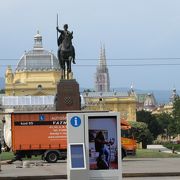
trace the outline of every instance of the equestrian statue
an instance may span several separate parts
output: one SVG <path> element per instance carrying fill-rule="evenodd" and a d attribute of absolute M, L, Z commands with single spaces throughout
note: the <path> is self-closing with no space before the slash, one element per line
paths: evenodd
<path fill-rule="evenodd" d="M 72 32 L 68 31 L 68 24 L 65 24 L 64 26 L 64 30 L 60 30 L 58 26 L 58 24 L 56 28 L 57 32 L 57 38 L 58 50 L 58 54 L 57 52 L 59 62 L 62 72 L 61 79 L 70 79 L 70 74 L 72 70 L 71 69 L 71 63 L 75 64 L 75 50 L 72 44 L 73 34 L 73 30 Z M 58 31 L 60 34 L 59 38 L 58 36 Z"/>

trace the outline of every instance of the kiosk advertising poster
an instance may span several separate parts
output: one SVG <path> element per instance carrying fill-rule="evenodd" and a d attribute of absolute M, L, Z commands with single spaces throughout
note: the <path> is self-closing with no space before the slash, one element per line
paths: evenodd
<path fill-rule="evenodd" d="M 115 116 L 107 116 L 103 117 L 89 116 L 88 118 L 89 148 L 89 169 L 92 170 L 101 170 L 118 169 L 118 142 L 117 136 L 118 138 L 117 131 L 117 117 Z"/>

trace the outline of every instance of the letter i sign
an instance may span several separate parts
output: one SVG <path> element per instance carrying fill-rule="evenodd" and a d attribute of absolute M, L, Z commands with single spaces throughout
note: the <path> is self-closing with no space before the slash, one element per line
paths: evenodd
<path fill-rule="evenodd" d="M 75 117 L 72 117 L 70 122 L 73 127 L 79 127 L 81 123 L 81 119 L 77 116 L 73 116 Z"/>

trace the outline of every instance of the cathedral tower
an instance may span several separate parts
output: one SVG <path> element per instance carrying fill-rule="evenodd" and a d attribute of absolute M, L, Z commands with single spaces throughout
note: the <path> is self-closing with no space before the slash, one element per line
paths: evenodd
<path fill-rule="evenodd" d="M 100 56 L 99 63 L 95 76 L 95 91 L 100 92 L 109 92 L 110 90 L 110 85 L 109 74 L 106 62 L 105 47 L 101 48 L 103 47 L 101 46 Z"/>

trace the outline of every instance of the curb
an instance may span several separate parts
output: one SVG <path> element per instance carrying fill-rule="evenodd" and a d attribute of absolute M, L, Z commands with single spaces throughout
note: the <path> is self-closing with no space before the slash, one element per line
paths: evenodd
<path fill-rule="evenodd" d="M 122 176 L 123 178 L 132 177 L 165 177 L 169 176 L 167 177 L 174 176 L 180 176 L 180 172 L 157 172 L 155 173 L 123 173 Z M 39 179 L 37 180 L 46 179 L 63 179 L 63 180 L 67 179 L 67 175 L 48 175 L 46 176 L 25 176 L 9 177 L 0 177 L 0 180 L 2 179 L 3 180 L 34 180 L 35 178 L 35 180 Z"/>
<path fill-rule="evenodd" d="M 180 176 L 180 172 L 154 172 L 150 173 L 124 173 L 123 172 L 122 177 L 160 177 L 175 176 Z"/>
<path fill-rule="evenodd" d="M 0 177 L 0 180 L 2 179 L 3 180 L 35 180 L 39 179 L 37 180 L 46 179 L 67 179 L 67 175 L 48 175 L 46 176 L 23 176 L 9 177 Z"/>

